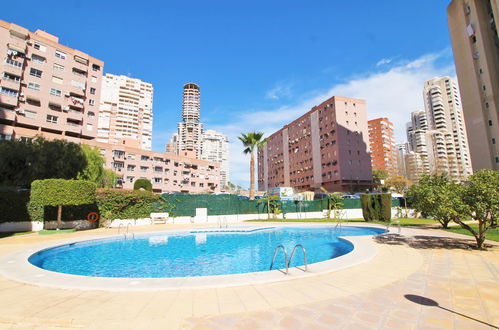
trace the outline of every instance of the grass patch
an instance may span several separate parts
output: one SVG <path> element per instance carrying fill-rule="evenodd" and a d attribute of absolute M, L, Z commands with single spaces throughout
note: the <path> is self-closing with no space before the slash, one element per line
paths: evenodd
<path fill-rule="evenodd" d="M 39 235 L 45 235 L 60 234 L 64 234 L 76 232 L 76 229 L 72 228 L 74 229 L 68 229 L 52 230 L 48 230 L 44 229 L 39 231 Z"/>
<path fill-rule="evenodd" d="M 33 231 L 29 231 L 25 232 L 0 232 L 0 238 L 8 237 L 13 236 L 18 236 L 22 235 L 29 234 L 33 233 Z"/>
<path fill-rule="evenodd" d="M 337 222 L 332 219 L 318 218 L 312 219 L 274 219 L 266 220 L 268 219 L 256 220 L 247 220 L 247 222 L 275 222 L 290 223 L 294 222 L 311 223 L 333 223 Z M 402 227 L 403 226 L 418 226 L 431 225 L 438 224 L 438 222 L 432 219 L 426 219 L 404 218 L 394 219 L 392 220 L 399 220 Z M 371 223 L 385 225 L 387 224 L 387 222 L 379 221 L 373 221 L 367 222 L 363 219 L 348 219 L 344 220 L 341 220 L 341 222 L 357 223 Z"/>
<path fill-rule="evenodd" d="M 499 242 L 499 228 L 495 228 L 488 231 L 486 235 L 486 239 Z M 441 230 L 443 230 L 455 233 L 462 234 L 469 236 L 473 236 L 470 232 L 466 230 L 461 227 L 450 227 L 452 228 L 445 229 L 441 228 Z M 476 224 L 471 224 L 470 227 L 474 229 L 476 231 L 478 231 L 478 225 Z"/>

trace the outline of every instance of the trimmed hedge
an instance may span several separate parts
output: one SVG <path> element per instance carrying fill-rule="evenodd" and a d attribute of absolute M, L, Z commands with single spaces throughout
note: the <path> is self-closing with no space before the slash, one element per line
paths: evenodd
<path fill-rule="evenodd" d="M 142 218 L 150 217 L 150 213 L 154 211 L 154 205 L 160 201 L 160 197 L 148 191 L 137 191 L 104 189 L 97 193 L 97 204 L 101 217 L 107 220 L 119 219 Z"/>
<path fill-rule="evenodd" d="M 134 184 L 134 190 L 140 190 L 141 188 L 147 191 L 151 192 L 152 190 L 152 184 L 149 180 L 145 179 L 137 179 Z"/>
<path fill-rule="evenodd" d="M 5 222 L 12 222 L 31 221 L 30 216 L 28 209 L 29 196 L 29 192 L 5 191 L 0 191 L 0 223 Z"/>
<path fill-rule="evenodd" d="M 379 220 L 382 221 L 391 221 L 391 213 L 392 201 L 391 194 L 361 194 L 361 205 L 364 219 L 367 221 Z"/>
<path fill-rule="evenodd" d="M 53 206 L 66 205 L 76 205 L 91 204 L 95 202 L 96 192 L 96 186 L 93 182 L 82 180 L 47 179 L 45 180 L 36 180 L 32 182 L 30 201 L 33 205 Z"/>

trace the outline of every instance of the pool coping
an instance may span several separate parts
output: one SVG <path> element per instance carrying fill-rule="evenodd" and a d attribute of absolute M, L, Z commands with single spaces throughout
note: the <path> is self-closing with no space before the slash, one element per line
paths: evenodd
<path fill-rule="evenodd" d="M 372 239 L 373 235 L 363 236 L 346 236 L 340 237 L 354 244 L 354 249 L 349 253 L 333 259 L 308 265 L 308 273 L 296 268 L 290 268 L 287 276 L 280 270 L 275 270 L 252 273 L 206 276 L 168 278 L 123 278 L 95 277 L 67 274 L 50 271 L 35 266 L 28 262 L 29 256 L 41 250 L 62 245 L 91 240 L 118 237 L 122 235 L 96 235 L 83 238 L 76 238 L 43 243 L 30 248 L 17 251 L 0 258 L 0 275 L 12 280 L 39 286 L 66 289 L 110 291 L 156 291 L 186 289 L 202 289 L 241 286 L 292 280 L 316 276 L 337 271 L 369 261 L 377 255 L 378 249 Z M 334 225 L 322 223 L 314 224 L 287 224 L 252 225 L 248 226 L 243 225 L 239 227 L 274 227 L 278 226 L 295 227 L 330 226 Z M 191 232 L 198 229 L 195 228 L 141 232 L 140 235 L 167 233 L 178 233 Z M 381 228 L 385 226 L 369 224 L 343 224 L 343 226 L 356 227 L 369 227 Z M 200 229 L 206 230 L 206 227 Z"/>

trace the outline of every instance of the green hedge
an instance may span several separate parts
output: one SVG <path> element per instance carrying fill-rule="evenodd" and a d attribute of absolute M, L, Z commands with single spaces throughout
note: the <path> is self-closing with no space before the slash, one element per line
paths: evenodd
<path fill-rule="evenodd" d="M 29 192 L 19 192 L 7 190 L 5 191 L 0 191 L 0 222 L 12 222 L 31 221 L 28 209 L 29 196 Z"/>
<path fill-rule="evenodd" d="M 96 184 L 92 182 L 83 180 L 45 179 L 47 180 L 37 180 L 33 181 L 31 188 L 30 202 L 34 205 L 52 206 L 67 205 L 76 205 L 91 204 L 95 202 L 96 192 Z"/>
<path fill-rule="evenodd" d="M 137 179 L 134 184 L 134 190 L 138 190 L 143 189 L 147 191 L 152 191 L 152 184 L 149 180 L 145 179 Z"/>
<path fill-rule="evenodd" d="M 386 194 L 361 194 L 360 200 L 364 219 L 367 221 L 379 220 L 382 221 L 389 221 L 391 218 L 391 213 L 392 201 L 391 194 Z"/>
<path fill-rule="evenodd" d="M 147 191 L 138 191 L 118 190 L 106 189 L 98 192 L 97 195 L 97 205 L 101 218 L 103 217 L 107 219 L 121 219 L 142 218 L 149 217 L 150 213 L 154 211 L 154 205 L 160 201 L 159 196 Z"/>

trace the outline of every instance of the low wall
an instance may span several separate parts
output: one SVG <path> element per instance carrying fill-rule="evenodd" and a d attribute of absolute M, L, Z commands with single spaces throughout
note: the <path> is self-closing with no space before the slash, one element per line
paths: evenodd
<path fill-rule="evenodd" d="M 244 214 L 222 215 L 208 215 L 200 208 L 197 216 L 189 216 L 169 217 L 167 223 L 173 224 L 192 224 L 199 223 L 230 224 L 239 223 L 248 220 L 267 220 L 268 214 Z M 43 229 L 43 222 L 7 222 L 5 223 L 0 223 L 0 232 L 38 231 Z M 114 219 L 109 227 L 117 228 L 121 225 L 126 226 L 129 224 L 132 226 L 137 226 L 152 225 L 151 218 L 143 218 L 141 219 Z M 302 219 L 325 218 L 327 210 L 320 212 L 309 212 L 287 213 L 284 216 L 289 219 Z M 75 228 L 79 230 L 88 229 L 96 227 L 98 223 L 91 223 L 85 220 L 80 220 L 76 221 L 63 221 L 63 228 Z M 362 218 L 362 209 L 343 209 L 338 211 L 337 218 L 342 219 L 357 219 Z M 57 221 L 45 223 L 47 228 L 56 228 Z M 397 207 L 392 208 L 392 218 L 397 218 Z M 416 213 L 412 210 L 409 210 L 409 216 L 413 217 Z M 284 214 L 279 214 L 276 219 L 283 219 Z"/>

